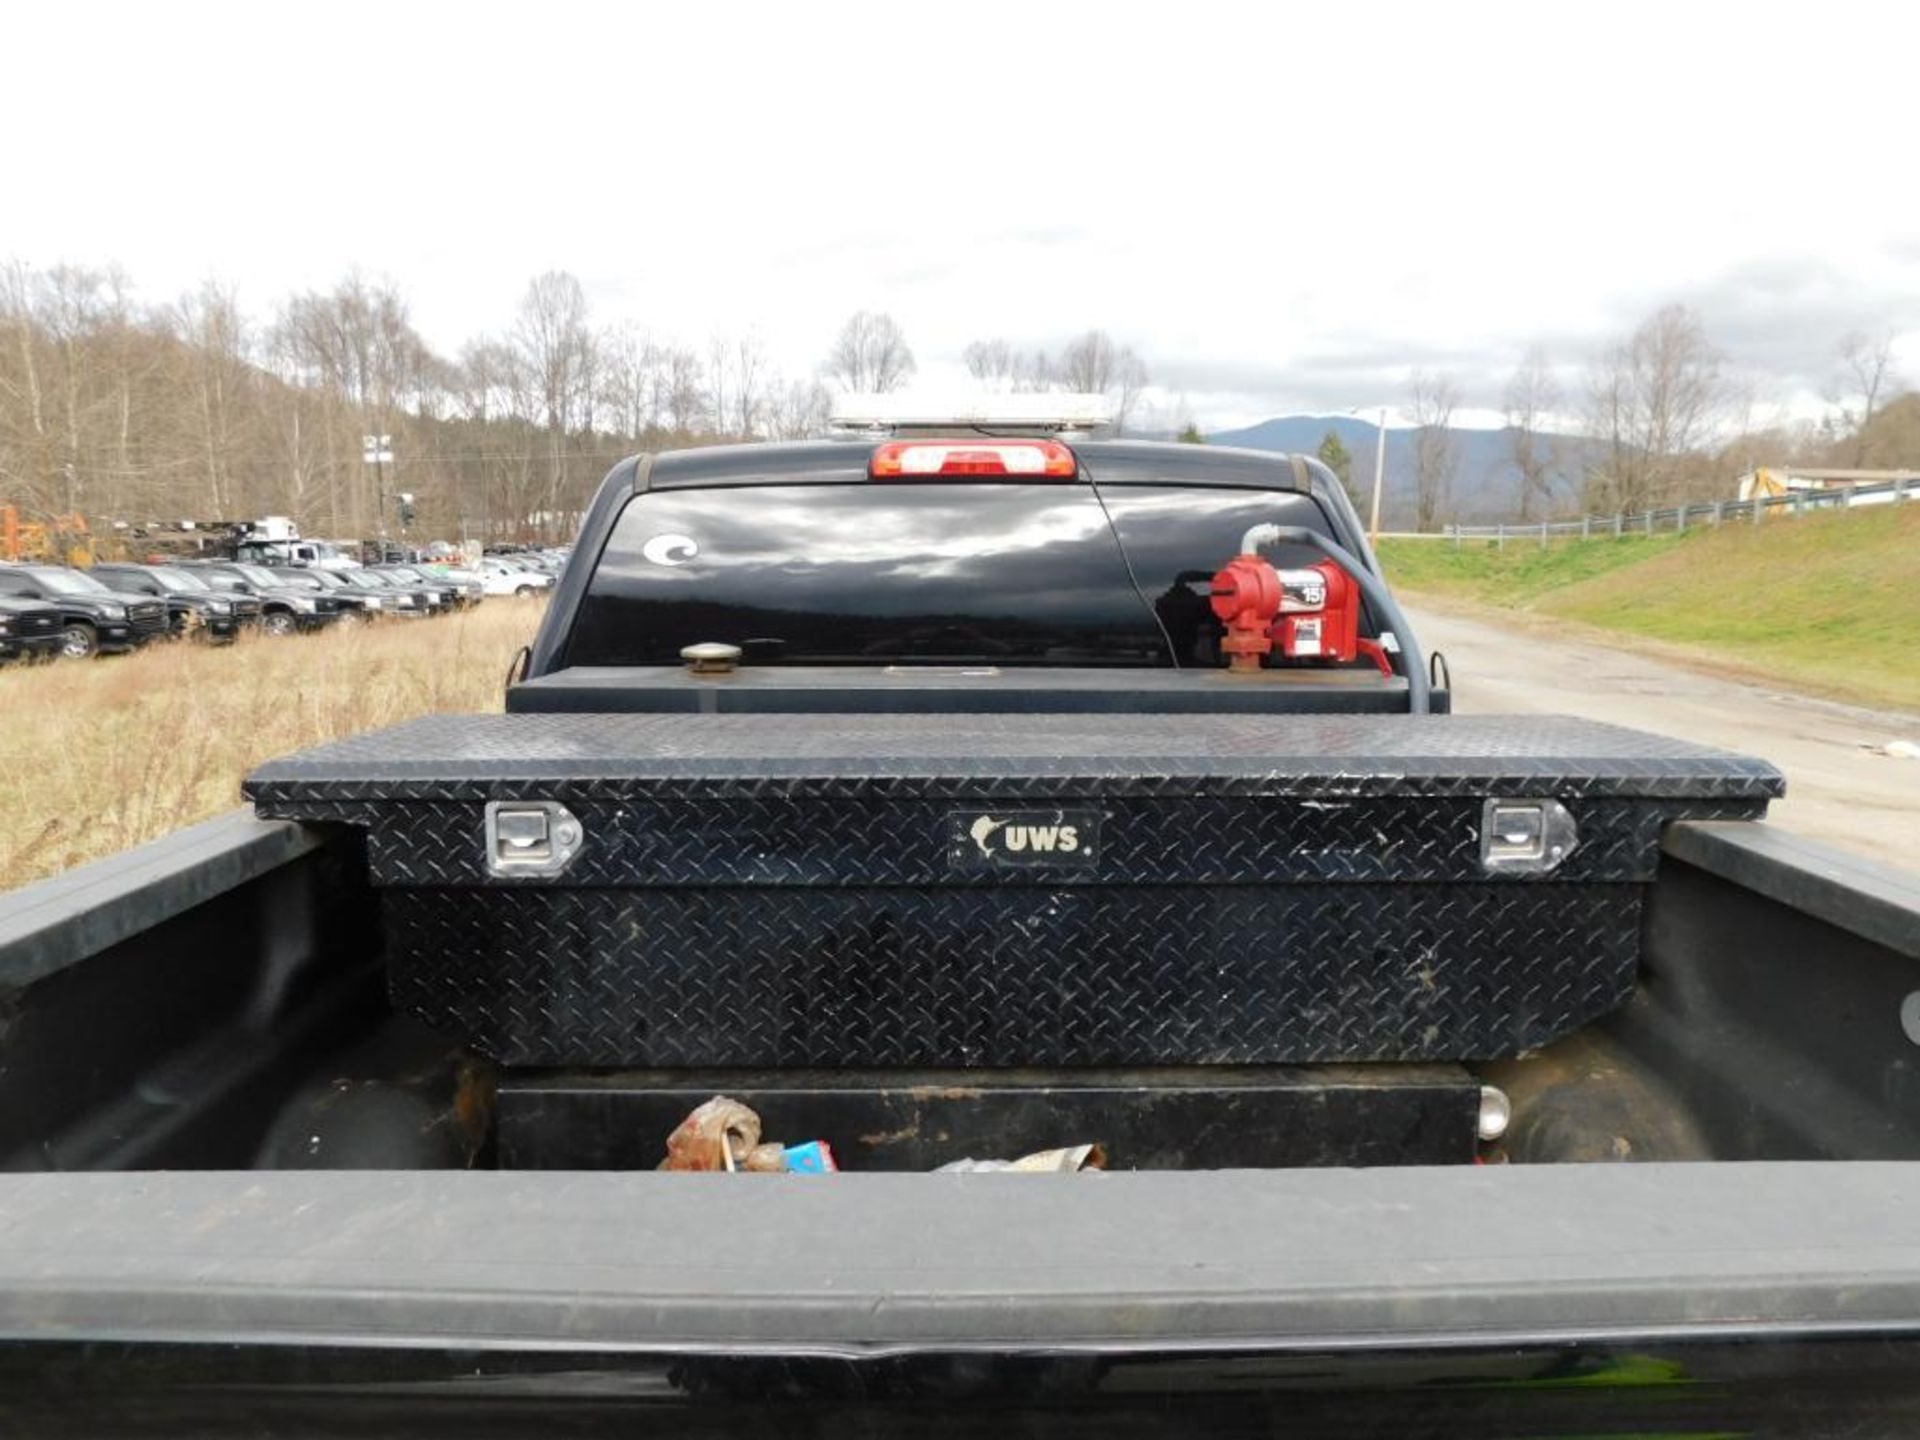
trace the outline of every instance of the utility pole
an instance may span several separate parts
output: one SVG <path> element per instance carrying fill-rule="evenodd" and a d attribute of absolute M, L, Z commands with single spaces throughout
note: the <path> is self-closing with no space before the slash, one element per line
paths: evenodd
<path fill-rule="evenodd" d="M 385 559 L 384 550 L 389 531 L 386 507 L 385 466 L 394 461 L 390 435 L 364 435 L 363 440 L 363 461 L 375 467 L 378 522 L 378 536 L 382 544 L 382 559 Z"/>
<path fill-rule="evenodd" d="M 1371 499 L 1369 533 L 1369 544 L 1377 546 L 1380 536 L 1380 515 L 1382 499 L 1386 442 L 1387 406 L 1380 407 L 1377 433 L 1376 464 Z"/>

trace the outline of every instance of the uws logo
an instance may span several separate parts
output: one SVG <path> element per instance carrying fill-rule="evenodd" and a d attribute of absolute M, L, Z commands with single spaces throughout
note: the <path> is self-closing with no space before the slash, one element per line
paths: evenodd
<path fill-rule="evenodd" d="M 971 825 L 969 833 L 984 855 L 992 857 L 996 840 L 1006 853 L 1013 854 L 1030 851 L 1036 854 L 1046 852 L 1073 853 L 1079 850 L 1078 826 L 1070 824 L 1015 823 L 982 816 Z"/>
<path fill-rule="evenodd" d="M 975 813 L 953 816 L 950 858 L 957 867 L 971 868 L 1025 865 L 1087 864 L 1093 860 L 1099 821 L 1097 812 L 1051 811 L 1039 813 Z"/>

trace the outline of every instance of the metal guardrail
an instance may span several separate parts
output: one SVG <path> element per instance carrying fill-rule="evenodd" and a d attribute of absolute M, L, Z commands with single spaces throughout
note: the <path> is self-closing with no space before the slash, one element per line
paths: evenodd
<path fill-rule="evenodd" d="M 1920 500 L 1920 481 L 1904 478 L 1871 484 L 1860 484 L 1819 491 L 1798 491 L 1746 500 L 1706 502 L 1570 520 L 1480 525 L 1452 525 L 1418 538 L 1451 539 L 1456 545 L 1464 539 L 1489 539 L 1501 548 L 1510 540 L 1535 540 L 1544 547 L 1552 538 L 1587 538 L 1684 531 L 1694 524 L 1714 526 L 1735 522 L 1758 523 L 1769 511 L 1788 516 L 1867 505 Z"/>

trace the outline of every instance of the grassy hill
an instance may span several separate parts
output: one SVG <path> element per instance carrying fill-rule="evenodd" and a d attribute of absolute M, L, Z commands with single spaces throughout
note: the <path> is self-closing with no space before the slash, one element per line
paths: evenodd
<path fill-rule="evenodd" d="M 1705 660 L 1736 666 L 1790 687 L 1853 701 L 1920 711 L 1920 505 L 1912 503 L 1664 536 L 1563 542 L 1547 547 L 1511 539 L 1504 550 L 1469 542 L 1457 548 L 1445 541 L 1382 541 L 1382 561 L 1393 584 L 1414 596 L 1424 593 L 1567 619 L 1683 647 Z"/>

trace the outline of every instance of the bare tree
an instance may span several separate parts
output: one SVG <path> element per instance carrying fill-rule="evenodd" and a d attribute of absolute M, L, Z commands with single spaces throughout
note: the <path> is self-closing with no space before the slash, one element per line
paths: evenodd
<path fill-rule="evenodd" d="M 765 414 L 767 434 L 773 439 L 799 439 L 821 434 L 829 414 L 831 398 L 825 386 L 817 379 L 770 382 Z"/>
<path fill-rule="evenodd" d="M 1560 392 L 1543 348 L 1531 346 L 1509 381 L 1503 399 L 1512 460 L 1519 475 L 1519 519 L 1524 522 L 1532 517 L 1536 501 L 1544 508 L 1551 503 L 1553 477 L 1558 464 L 1556 446 L 1542 425 L 1556 412 L 1561 402 Z"/>
<path fill-rule="evenodd" d="M 1687 307 L 1670 304 L 1651 315 L 1624 341 L 1601 356 L 1594 368 L 1588 394 L 1588 431 L 1604 448 L 1604 459 L 1588 480 L 1590 502 L 1601 508 L 1636 510 L 1673 498 L 1696 451 L 1710 438 L 1730 394 L 1720 352 L 1711 344 L 1697 315 Z"/>
<path fill-rule="evenodd" d="M 249 389 L 257 373 L 249 358 L 247 328 L 233 291 L 210 281 L 174 306 L 173 318 L 179 334 L 197 360 L 191 379 L 191 412 L 196 422 L 210 516 L 242 513 L 239 479 L 235 474 L 238 435 Z"/>
<path fill-rule="evenodd" d="M 1093 394 L 1106 392 L 1112 384 L 1121 365 L 1121 350 L 1103 330 L 1089 330 L 1068 344 L 1061 355 L 1058 371 L 1061 379 L 1069 390 L 1080 393 Z"/>
<path fill-rule="evenodd" d="M 1023 356 L 1015 356 L 1011 387 L 1018 392 L 1044 392 L 1063 384 L 1059 365 L 1044 349 L 1036 348 Z"/>
<path fill-rule="evenodd" d="M 702 415 L 705 379 L 698 354 L 686 346 L 673 346 L 662 353 L 659 382 L 661 389 L 660 408 L 676 438 L 689 439 L 698 430 Z"/>
<path fill-rule="evenodd" d="M 1016 389 L 1016 379 L 1021 359 L 1012 346 L 1002 338 L 971 342 L 962 353 L 969 375 L 996 390 Z"/>
<path fill-rule="evenodd" d="M 1415 369 L 1411 381 L 1409 407 L 1417 428 L 1414 443 L 1416 506 L 1416 529 L 1423 532 L 1432 530 L 1450 508 L 1452 487 L 1459 457 L 1450 422 L 1459 402 L 1458 388 L 1448 376 Z"/>
<path fill-rule="evenodd" d="M 1113 403 L 1114 426 L 1124 433 L 1136 411 L 1149 379 L 1146 366 L 1130 347 L 1117 344 L 1105 331 L 1096 329 L 1084 333 L 1065 346 L 1057 358 L 1039 349 L 1024 354 L 1001 338 L 972 342 L 963 353 L 970 374 L 995 389 L 1024 393 L 1063 389 L 1071 392 L 1106 395 Z"/>
<path fill-rule="evenodd" d="M 587 412 L 591 402 L 595 364 L 594 347 L 583 286 L 571 273 L 555 271 L 534 278 L 523 297 L 513 339 L 535 384 L 548 440 L 548 495 L 538 527 L 544 537 L 567 525 L 562 513 L 562 497 L 572 489 L 565 439 L 571 431 L 590 429 Z"/>
<path fill-rule="evenodd" d="M 411 324 L 405 299 L 391 284 L 372 284 L 353 273 L 328 292 L 298 294 L 286 303 L 268 338 L 268 349 L 289 379 L 321 390 L 335 407 L 320 442 L 323 469 L 328 481 L 328 527 L 338 534 L 345 527 L 365 534 L 367 525 L 386 522 L 366 466 L 360 462 L 360 435 L 400 433 L 403 415 L 420 404 L 432 380 L 429 349 Z"/>
<path fill-rule="evenodd" d="M 732 428 L 742 439 L 750 438 L 761 432 L 769 399 L 768 388 L 768 365 L 762 344 L 757 336 L 748 333 L 733 342 L 729 357 L 733 374 Z"/>
<path fill-rule="evenodd" d="M 1146 367 L 1130 347 L 1118 345 L 1103 330 L 1092 330 L 1070 343 L 1062 354 L 1056 370 L 1069 391 L 1105 395 L 1113 401 L 1113 424 L 1123 434 L 1147 381 Z"/>
<path fill-rule="evenodd" d="M 724 335 L 716 332 L 709 338 L 705 372 L 708 383 L 706 406 L 709 426 L 715 434 L 724 436 L 727 432 L 730 344 Z"/>
<path fill-rule="evenodd" d="M 1116 433 L 1126 434 L 1131 424 L 1134 414 L 1148 383 L 1148 373 L 1144 364 L 1131 349 L 1125 349 L 1110 392 L 1114 400 L 1113 423 Z"/>
<path fill-rule="evenodd" d="M 632 438 L 647 435 L 658 426 L 658 392 L 656 377 L 659 354 L 645 332 L 631 322 L 622 322 L 602 332 L 596 344 L 602 358 L 599 373 L 601 409 L 615 432 Z"/>
<path fill-rule="evenodd" d="M 592 340 L 584 291 L 576 276 L 556 270 L 534 278 L 523 297 L 512 340 L 533 373 L 538 390 L 543 422 L 550 432 L 563 433 L 579 424 L 590 388 Z"/>
<path fill-rule="evenodd" d="M 61 432 L 56 389 L 52 382 L 49 331 L 42 303 L 43 279 L 22 261 L 12 261 L 6 269 L 0 297 L 0 321 L 8 331 L 7 369 L 0 373 L 0 398 L 5 400 L 6 431 L 0 435 L 0 477 L 31 513 L 47 516 L 72 507 L 65 504 L 71 484 L 62 484 Z"/>
<path fill-rule="evenodd" d="M 896 390 L 916 372 L 915 360 L 899 326 L 889 315 L 862 310 L 848 319 L 821 366 L 824 378 L 851 393 L 881 393 Z"/>
<path fill-rule="evenodd" d="M 1852 463 L 1856 468 L 1866 465 L 1869 446 L 1868 428 L 1884 394 L 1898 385 L 1892 370 L 1894 333 L 1887 331 L 1876 338 L 1857 331 L 1846 336 L 1838 347 L 1838 355 L 1844 367 L 1846 388 L 1840 406 L 1842 420 L 1853 435 Z"/>

